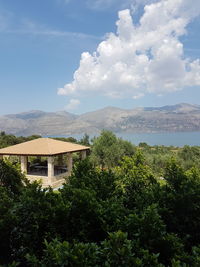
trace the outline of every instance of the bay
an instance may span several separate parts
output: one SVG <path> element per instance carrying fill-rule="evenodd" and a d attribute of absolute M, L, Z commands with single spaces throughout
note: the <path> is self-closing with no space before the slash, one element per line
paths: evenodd
<path fill-rule="evenodd" d="M 200 146 L 200 132 L 176 132 L 174 133 L 143 133 L 139 134 L 125 133 L 116 134 L 120 137 L 133 143 L 137 145 L 141 142 L 146 142 L 147 144 L 152 146 L 157 145 L 172 146 L 183 147 L 184 145 L 195 146 Z"/>
<path fill-rule="evenodd" d="M 172 132 L 168 133 L 120 133 L 116 133 L 117 136 L 123 138 L 121 139 L 127 140 L 131 142 L 137 146 L 140 142 L 144 142 L 152 146 L 157 145 L 172 146 L 183 147 L 184 145 L 195 146 L 200 146 L 200 132 L 175 132 L 171 133 Z M 84 135 L 73 135 L 73 137 L 79 139 Z M 91 138 L 99 135 L 90 135 L 90 139 Z"/>

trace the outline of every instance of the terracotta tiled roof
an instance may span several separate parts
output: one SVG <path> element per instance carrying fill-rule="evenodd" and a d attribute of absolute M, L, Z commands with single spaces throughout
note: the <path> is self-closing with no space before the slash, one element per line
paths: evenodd
<path fill-rule="evenodd" d="M 90 149 L 90 147 L 85 146 L 68 142 L 60 141 L 49 138 L 39 138 L 34 140 L 15 145 L 0 149 L 0 155 L 20 155 L 45 156 L 49 156 L 67 153 L 70 152 L 76 152 Z"/>

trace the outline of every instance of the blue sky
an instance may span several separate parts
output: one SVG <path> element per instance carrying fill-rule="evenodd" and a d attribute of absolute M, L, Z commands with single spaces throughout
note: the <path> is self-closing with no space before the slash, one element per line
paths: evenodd
<path fill-rule="evenodd" d="M 64 109 L 73 113 L 82 113 L 109 106 L 117 106 L 123 108 L 133 108 L 139 106 L 160 106 L 184 102 L 200 104 L 200 67 L 198 59 L 200 58 L 200 40 L 199 36 L 200 22 L 200 4 L 198 0 L 194 0 L 190 6 L 191 1 L 187 0 L 160 0 L 156 1 L 140 0 L 36 0 L 32 1 L 22 0 L 0 0 L 0 91 L 1 95 L 0 108 L 0 115 L 31 110 L 57 111 Z"/>

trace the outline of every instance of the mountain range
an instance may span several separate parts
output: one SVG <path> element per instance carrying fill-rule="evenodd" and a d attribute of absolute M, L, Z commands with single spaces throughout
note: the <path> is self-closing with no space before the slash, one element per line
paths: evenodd
<path fill-rule="evenodd" d="M 76 115 L 65 111 L 53 112 L 35 111 L 30 111 L 17 114 L 12 114 L 0 116 L 0 131 L 4 131 L 11 134 L 27 136 L 27 135 L 38 134 L 45 136 L 63 136 L 88 133 L 86 134 L 98 134 L 103 129 L 111 130 L 116 133 L 124 132 L 129 133 L 145 133 L 191 131 L 200 131 L 200 105 L 196 105 L 181 103 L 176 105 L 159 107 L 152 107 L 128 109 L 122 109 L 114 107 L 108 107 L 98 110 L 80 115 Z"/>

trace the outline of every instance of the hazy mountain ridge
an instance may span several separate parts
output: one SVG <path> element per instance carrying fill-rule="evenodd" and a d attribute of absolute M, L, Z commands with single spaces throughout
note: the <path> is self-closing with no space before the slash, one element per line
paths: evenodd
<path fill-rule="evenodd" d="M 79 115 L 72 114 L 65 111 L 54 112 L 34 111 L 25 112 L 17 114 L 12 114 L 0 116 L 0 130 L 17 135 L 23 135 L 40 134 L 44 136 L 47 135 L 68 135 L 88 133 L 89 134 L 99 133 L 103 129 L 107 129 L 116 132 L 142 133 L 163 132 L 192 131 L 200 131 L 200 106 L 183 103 L 171 106 L 153 107 L 129 109 L 129 110 L 113 107 L 108 107 L 95 111 Z"/>

